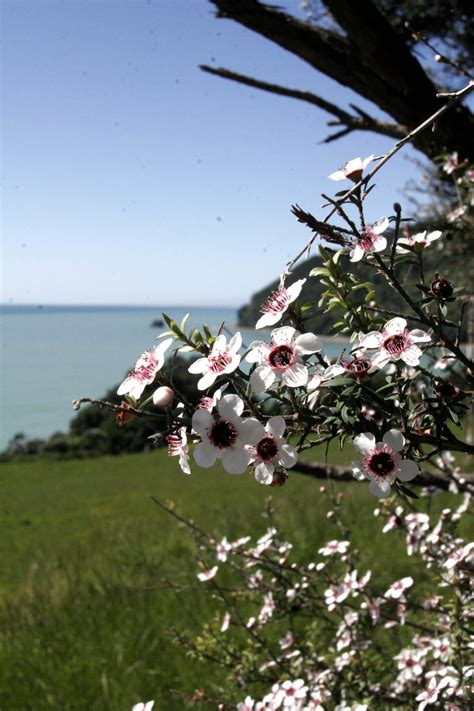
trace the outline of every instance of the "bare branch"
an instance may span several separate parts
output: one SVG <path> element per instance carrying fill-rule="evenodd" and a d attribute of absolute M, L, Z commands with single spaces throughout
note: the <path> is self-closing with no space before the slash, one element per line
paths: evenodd
<path fill-rule="evenodd" d="M 405 126 L 398 124 L 376 119 L 370 116 L 357 107 L 352 106 L 359 116 L 352 115 L 331 102 L 311 92 L 290 88 L 256 79 L 224 68 L 216 68 L 205 65 L 200 65 L 200 69 L 207 73 L 267 92 L 307 102 L 337 117 L 338 121 L 327 124 L 332 125 L 345 126 L 343 130 L 326 138 L 323 142 L 330 142 L 336 138 L 356 130 L 362 130 L 375 132 L 395 138 L 400 138 L 406 135 L 407 130 Z"/>

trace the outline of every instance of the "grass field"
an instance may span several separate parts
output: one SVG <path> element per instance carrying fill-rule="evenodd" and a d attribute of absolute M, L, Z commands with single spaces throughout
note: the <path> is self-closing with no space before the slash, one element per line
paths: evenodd
<path fill-rule="evenodd" d="M 283 489 L 260 487 L 250 476 L 230 477 L 218 466 L 210 470 L 196 470 L 187 478 L 163 450 L 144 454 L 73 461 L 39 461 L 3 463 L 0 468 L 2 499 L 0 511 L 2 565 L 0 572 L 0 708 L 15 711 L 31 709 L 129 710 L 135 702 L 155 698 L 158 711 L 171 711 L 187 708 L 187 703 L 169 689 L 190 691 L 203 686 L 212 696 L 213 684 L 219 681 L 219 670 L 190 661 L 169 637 L 170 626 L 193 633 L 207 617 L 212 604 L 205 593 L 179 593 L 159 588 L 161 579 L 194 583 L 197 570 L 192 541 L 187 532 L 151 501 L 150 496 L 175 502 L 179 511 L 209 531 L 232 538 L 247 534 L 260 535 L 267 526 L 263 513 L 266 499 L 271 494 L 280 530 L 296 545 L 295 559 L 310 561 L 323 542 L 338 535 L 326 517 L 327 503 L 319 492 L 319 482 L 294 474 Z M 374 575 L 389 583 L 408 574 L 417 575 L 418 561 L 405 557 L 401 540 L 380 535 L 380 524 L 373 516 L 374 501 L 364 484 L 339 485 L 347 494 L 346 517 L 351 523 L 353 543 L 362 551 L 361 571 L 371 566 Z M 451 495 L 436 496 L 431 503 L 436 510 L 455 503 Z M 416 508 L 425 509 L 428 500 L 420 499 Z"/>

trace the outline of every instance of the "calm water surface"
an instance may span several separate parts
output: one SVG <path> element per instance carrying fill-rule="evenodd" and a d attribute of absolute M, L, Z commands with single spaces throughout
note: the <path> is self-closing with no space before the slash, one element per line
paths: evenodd
<path fill-rule="evenodd" d="M 123 307 L 79 306 L 20 306 L 0 305 L 1 355 L 1 382 L 0 452 L 15 433 L 23 432 L 29 437 L 46 437 L 59 430 L 66 431 L 70 420 L 74 415 L 71 403 L 73 399 L 83 396 L 102 397 L 109 388 L 122 381 L 139 354 L 155 345 L 158 334 L 167 328 L 152 328 L 151 323 L 164 311 L 179 322 L 188 311 L 192 314 L 187 324 L 199 327 L 205 322 L 214 332 L 225 319 L 227 328 L 234 333 L 236 329 L 236 310 L 231 308 L 193 307 Z M 340 350 L 340 345 L 326 340 L 325 352 L 334 357 Z M 245 342 L 250 343 L 256 335 L 252 330 L 241 331 Z"/>

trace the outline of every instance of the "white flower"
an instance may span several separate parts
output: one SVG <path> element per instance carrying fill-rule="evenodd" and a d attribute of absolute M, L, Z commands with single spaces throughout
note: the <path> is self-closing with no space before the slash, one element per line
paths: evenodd
<path fill-rule="evenodd" d="M 458 152 L 454 152 L 447 155 L 445 163 L 442 166 L 442 170 L 446 172 L 448 175 L 450 174 L 459 167 Z"/>
<path fill-rule="evenodd" d="M 154 703 L 154 699 L 145 703 L 141 702 L 136 704 L 132 707 L 132 711 L 151 711 L 153 707 Z"/>
<path fill-rule="evenodd" d="M 295 465 L 297 460 L 296 448 L 284 442 L 282 438 L 285 431 L 286 426 L 284 418 L 280 416 L 274 416 L 269 419 L 265 427 L 265 432 L 263 437 L 254 446 L 250 448 L 251 461 L 258 462 L 254 468 L 255 478 L 259 483 L 268 485 L 272 483 L 275 467 L 279 465 L 285 468 L 289 468 Z"/>
<path fill-rule="evenodd" d="M 228 345 L 226 342 L 226 337 L 222 334 L 217 337 L 208 356 L 196 360 L 189 366 L 188 371 L 193 374 L 203 374 L 198 382 L 197 386 L 199 390 L 205 390 L 213 384 L 218 376 L 233 372 L 238 366 L 240 362 L 240 358 L 238 352 L 242 344 L 242 340 L 240 331 L 233 336 Z"/>
<path fill-rule="evenodd" d="M 448 222 L 452 223 L 453 222 L 454 222 L 461 217 L 466 213 L 468 209 L 467 205 L 461 205 L 448 212 L 446 216 Z"/>
<path fill-rule="evenodd" d="M 214 566 L 210 569 L 202 572 L 197 575 L 198 580 L 202 582 L 212 580 L 210 579 L 214 578 L 218 570 L 218 566 Z"/>
<path fill-rule="evenodd" d="M 348 549 L 350 545 L 350 541 L 344 541 L 332 540 L 326 543 L 324 547 L 320 548 L 318 552 L 322 555 L 329 556 L 339 554 L 344 554 Z"/>
<path fill-rule="evenodd" d="M 244 407 L 243 401 L 236 395 L 227 395 L 221 398 L 217 406 L 219 415 L 216 419 L 207 409 L 197 409 L 192 418 L 192 425 L 195 432 L 202 437 L 202 442 L 198 444 L 194 451 L 194 459 L 199 466 L 207 468 L 212 466 L 217 458 L 221 459 L 225 470 L 232 474 L 240 474 L 244 472 L 250 462 L 251 456 L 245 445 L 256 444 L 265 434 L 264 426 L 253 417 L 243 421 L 240 417 Z"/>
<path fill-rule="evenodd" d="M 237 704 L 237 711 L 252 711 L 254 708 L 254 700 L 249 696 L 247 696 L 244 702 L 241 702 Z"/>
<path fill-rule="evenodd" d="M 406 577 L 399 580 L 395 581 L 385 593 L 383 597 L 388 598 L 395 600 L 399 599 L 404 593 L 404 591 L 413 585 L 413 578 L 409 577 Z"/>
<path fill-rule="evenodd" d="M 308 380 L 308 368 L 297 360 L 298 356 L 311 354 L 321 350 L 320 340 L 312 333 L 299 334 L 293 327 L 284 327 L 273 330 L 271 335 L 272 339 L 270 343 L 256 341 L 251 344 L 246 360 L 251 363 L 260 363 L 251 375 L 250 386 L 254 392 L 262 392 L 268 389 L 276 380 L 281 380 L 288 387 L 298 387 L 305 386 Z"/>
<path fill-rule="evenodd" d="M 412 236 L 403 237 L 398 240 L 396 250 L 399 253 L 406 253 L 413 250 L 413 249 L 421 251 L 429 244 L 439 239 L 442 235 L 442 231 L 434 231 L 429 233 L 425 230 L 424 232 L 418 233 Z"/>
<path fill-rule="evenodd" d="M 222 562 L 226 562 L 227 558 L 227 553 L 232 550 L 232 546 L 229 542 L 225 536 L 221 541 L 217 543 L 216 548 L 216 559 Z"/>
<path fill-rule="evenodd" d="M 186 474 L 191 474 L 191 471 L 189 463 L 189 449 L 187 441 L 186 427 L 182 427 L 178 431 L 167 436 L 166 439 L 168 446 L 168 456 L 179 456 L 179 464 L 182 470 Z"/>
<path fill-rule="evenodd" d="M 350 253 L 350 262 L 356 262 L 361 260 L 365 253 L 379 252 L 384 250 L 387 246 L 387 242 L 386 238 L 380 236 L 387 228 L 389 224 L 388 218 L 385 217 L 380 219 L 377 223 L 370 225 L 363 230 L 356 244 Z"/>
<path fill-rule="evenodd" d="M 343 167 L 329 175 L 329 178 L 335 181 L 339 181 L 345 179 L 349 179 L 355 182 L 359 181 L 366 166 L 375 158 L 373 154 L 362 160 L 360 157 L 352 159 L 346 163 Z"/>
<path fill-rule="evenodd" d="M 396 317 L 387 322 L 381 332 L 371 332 L 361 337 L 358 347 L 364 350 L 378 349 L 371 359 L 372 365 L 380 368 L 390 361 L 396 361 L 400 359 L 409 366 L 418 366 L 423 351 L 415 343 L 428 343 L 432 339 L 426 332 L 419 329 L 408 331 L 406 319 L 400 317 Z"/>
<path fill-rule="evenodd" d="M 136 400 L 140 398 L 146 386 L 154 381 L 156 373 L 160 370 L 164 363 L 164 353 L 174 340 L 170 338 L 164 340 L 152 350 L 144 352 L 137 360 L 133 368 L 127 378 L 122 382 L 117 391 L 117 395 L 128 395 Z"/>
<path fill-rule="evenodd" d="M 266 299 L 260 309 L 263 314 L 257 322 L 255 328 L 258 329 L 273 325 L 279 321 L 281 317 L 288 307 L 299 295 L 306 279 L 302 279 L 295 282 L 288 287 L 282 287 L 275 291 Z"/>
<path fill-rule="evenodd" d="M 371 481 L 369 489 L 372 494 L 379 497 L 387 497 L 390 493 L 392 484 L 396 478 L 402 481 L 409 481 L 416 477 L 420 470 L 416 463 L 408 459 L 402 459 L 399 453 L 405 445 L 405 438 L 399 431 L 392 429 L 383 436 L 382 441 L 377 443 L 375 436 L 371 433 L 364 433 L 355 437 L 354 446 L 364 457 L 362 463 L 352 462 L 353 476 L 359 480 L 367 478 Z"/>
<path fill-rule="evenodd" d="M 231 618 L 229 612 L 226 612 L 223 619 L 220 630 L 221 634 L 227 631 L 230 625 Z"/>

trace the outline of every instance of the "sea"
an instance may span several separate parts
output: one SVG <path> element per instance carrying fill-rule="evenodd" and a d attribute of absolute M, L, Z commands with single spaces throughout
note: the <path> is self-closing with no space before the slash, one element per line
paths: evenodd
<path fill-rule="evenodd" d="M 248 344 L 257 337 L 265 336 L 250 329 L 237 329 L 237 309 L 229 307 L 181 306 L 167 306 L 15 305 L 0 305 L 1 369 L 0 392 L 0 451 L 4 450 L 13 436 L 22 432 L 29 438 L 45 438 L 58 431 L 66 432 L 74 413 L 71 402 L 78 397 L 101 398 L 109 388 L 122 381 L 140 354 L 156 345 L 156 337 L 168 327 L 152 327 L 153 320 L 162 319 L 162 311 L 180 323 L 186 313 L 190 313 L 187 327 L 192 325 L 198 328 L 206 323 L 214 333 L 223 321 L 229 332 L 241 331 L 244 343 Z M 325 354 L 333 356 L 340 352 L 341 345 L 325 338 Z"/>

